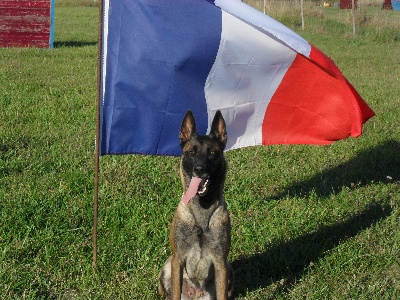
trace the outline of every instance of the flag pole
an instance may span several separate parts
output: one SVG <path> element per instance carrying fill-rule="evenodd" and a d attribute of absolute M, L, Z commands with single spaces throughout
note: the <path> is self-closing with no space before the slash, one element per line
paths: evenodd
<path fill-rule="evenodd" d="M 102 54 L 102 42 L 103 12 L 103 0 L 99 0 L 99 16 L 98 39 L 98 59 L 97 82 L 96 112 L 96 127 L 95 148 L 94 171 L 94 194 L 93 217 L 93 235 L 92 239 L 93 245 L 93 260 L 92 265 L 95 270 L 97 266 L 97 246 L 98 224 L 98 198 L 99 176 L 99 170 L 100 160 L 99 156 L 100 152 L 100 94 L 101 76 Z"/>

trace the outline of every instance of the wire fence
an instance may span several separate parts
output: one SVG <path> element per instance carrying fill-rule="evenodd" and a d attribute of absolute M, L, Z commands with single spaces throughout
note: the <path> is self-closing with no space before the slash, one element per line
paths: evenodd
<path fill-rule="evenodd" d="M 355 35 L 365 29 L 370 29 L 378 35 L 384 32 L 385 35 L 390 35 L 390 39 L 396 41 L 400 41 L 400 10 L 387 10 L 387 3 L 398 3 L 400 0 L 354 0 L 356 8 L 353 13 L 351 7 L 352 0 L 341 0 L 351 9 L 340 9 L 340 0 L 334 1 L 329 0 L 243 0 L 242 1 L 277 20 L 294 30 L 304 30 L 312 33 L 316 32 L 321 33 L 335 33 Z M 100 0 L 55 0 L 56 6 L 98 6 Z M 303 10 L 300 8 L 303 2 Z"/>
<path fill-rule="evenodd" d="M 354 12 L 352 9 L 352 0 L 342 0 L 342 5 L 337 1 L 328 1 L 294 0 L 290 1 L 284 0 L 244 0 L 242 1 L 281 22 L 291 28 L 295 29 L 303 27 L 304 30 L 322 32 L 336 31 L 345 32 L 359 31 L 366 28 L 371 29 L 377 33 L 389 30 L 395 35 L 394 40 L 400 40 L 400 10 L 387 9 L 387 2 L 398 0 L 355 0 Z M 303 13 L 301 13 L 301 5 L 303 5 Z M 341 7 L 348 7 L 348 9 L 341 9 Z"/>
<path fill-rule="evenodd" d="M 299 0 L 291 0 L 293 1 L 287 0 L 241 0 L 244 2 L 256 8 L 261 11 L 266 11 L 274 6 L 278 4 L 286 4 L 284 5 L 291 4 L 300 5 L 301 1 Z M 371 7 L 388 8 L 387 4 L 391 0 L 355 0 L 355 4 L 357 8 L 366 7 Z M 304 0 L 304 4 L 309 6 L 336 7 L 340 7 L 340 2 L 341 1 L 328 1 L 308 0 Z M 347 4 L 351 4 L 347 7 L 351 9 L 352 0 L 342 0 L 341 2 Z M 398 1 L 394 0 L 392 1 Z"/>

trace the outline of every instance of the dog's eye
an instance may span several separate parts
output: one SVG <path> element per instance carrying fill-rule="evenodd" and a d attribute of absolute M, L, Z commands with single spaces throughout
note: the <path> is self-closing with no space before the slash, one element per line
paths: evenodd
<path fill-rule="evenodd" d="M 194 150 L 189 150 L 189 154 L 190 156 L 194 156 L 196 154 Z"/>

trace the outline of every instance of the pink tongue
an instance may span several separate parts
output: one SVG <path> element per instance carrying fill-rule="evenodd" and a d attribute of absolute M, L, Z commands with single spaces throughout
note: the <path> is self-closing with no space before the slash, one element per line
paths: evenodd
<path fill-rule="evenodd" d="M 182 199 L 182 201 L 184 204 L 188 204 L 192 198 L 196 195 L 200 184 L 201 184 L 202 180 L 202 178 L 196 177 L 192 177 L 190 184 L 187 190 Z"/>

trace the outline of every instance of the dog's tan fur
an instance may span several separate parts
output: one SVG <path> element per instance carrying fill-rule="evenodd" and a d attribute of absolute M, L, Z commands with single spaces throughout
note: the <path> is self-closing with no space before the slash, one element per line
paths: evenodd
<path fill-rule="evenodd" d="M 180 136 L 180 141 L 183 151 L 180 172 L 182 184 L 185 192 L 189 186 L 192 176 L 204 178 L 205 192 L 196 194 L 188 204 L 179 203 L 172 222 L 169 238 L 173 253 L 165 263 L 159 274 L 158 290 L 160 295 L 172 300 L 185 299 L 231 299 L 233 291 L 233 270 L 227 259 L 230 248 L 230 218 L 223 192 L 227 166 L 223 153 L 227 139 L 225 122 L 220 111 L 216 112 L 212 125 L 210 134 L 205 136 L 197 135 L 195 122 L 192 112 L 188 111 L 182 122 Z"/>

